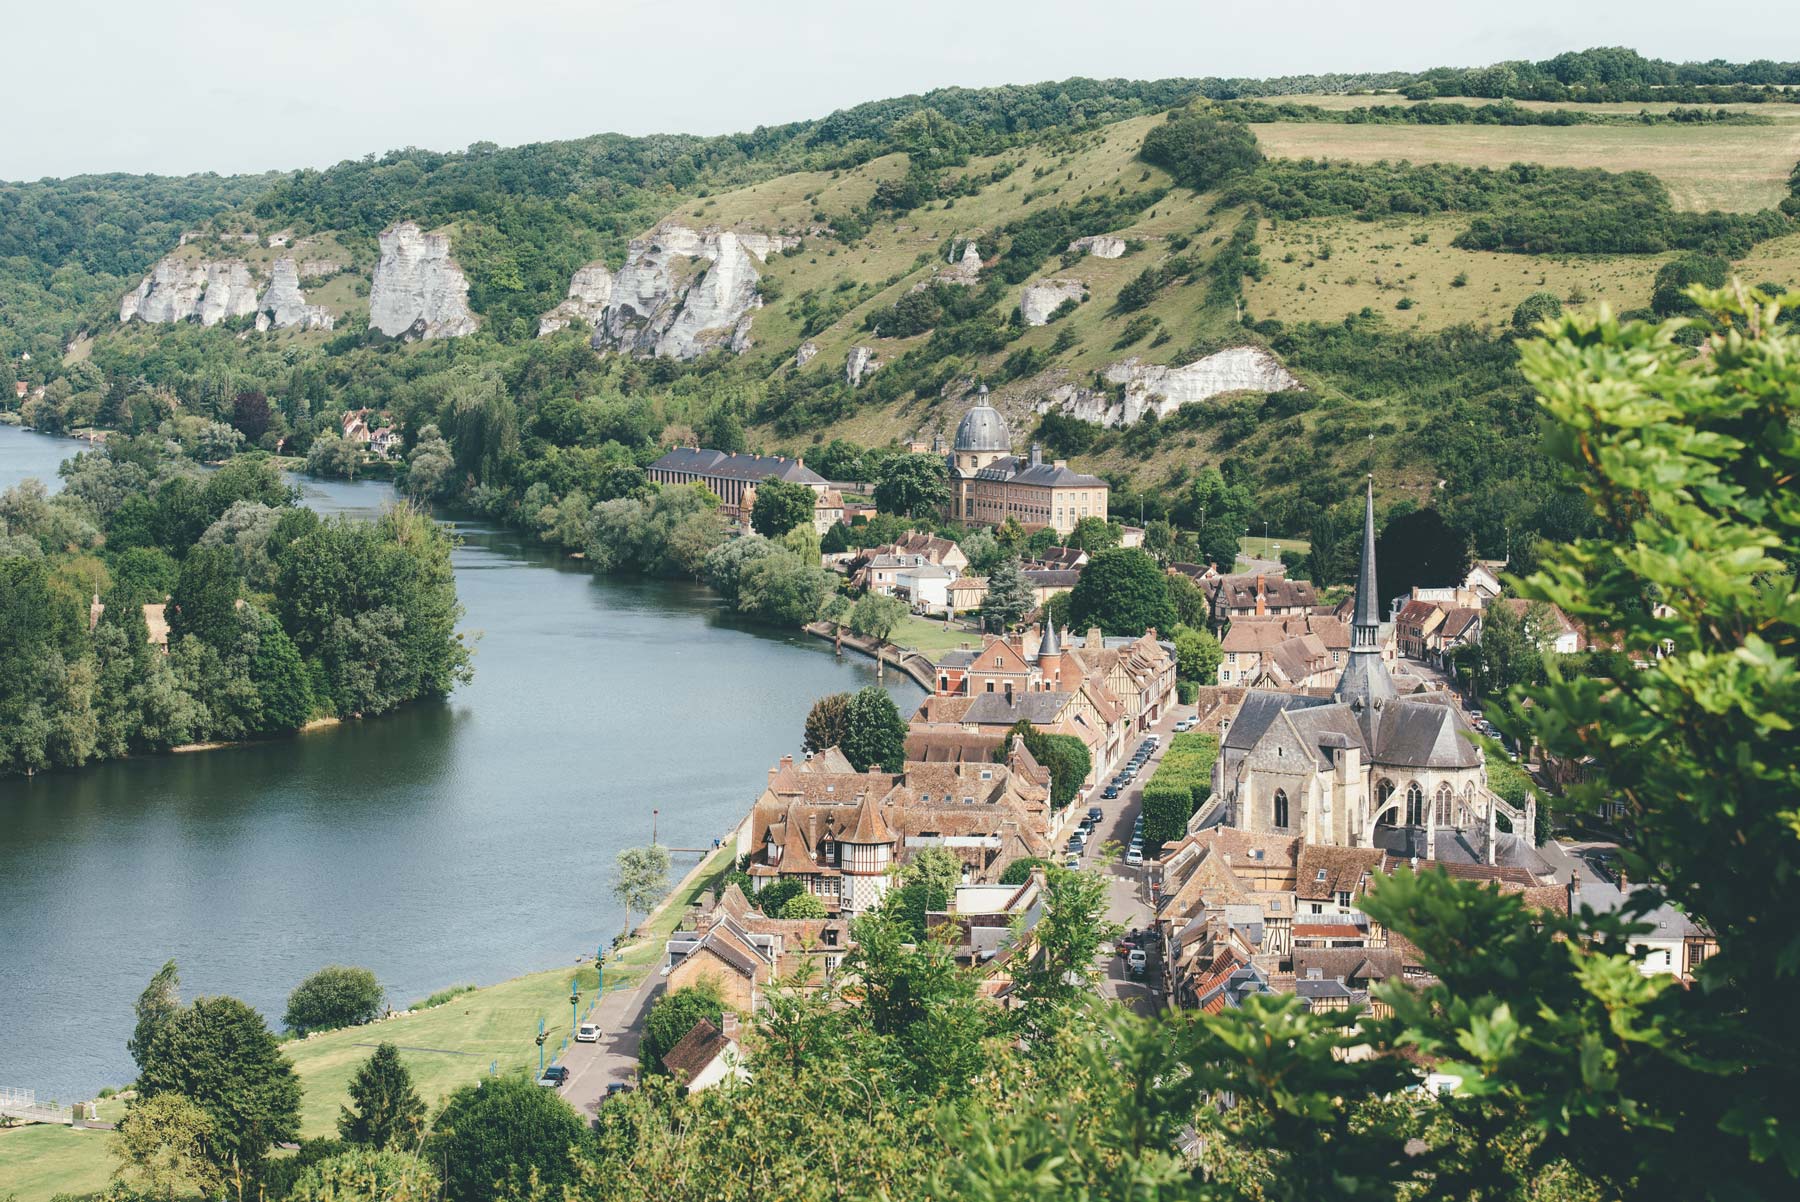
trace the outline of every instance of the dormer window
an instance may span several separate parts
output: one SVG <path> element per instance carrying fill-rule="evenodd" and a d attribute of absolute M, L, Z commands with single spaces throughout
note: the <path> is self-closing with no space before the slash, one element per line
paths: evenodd
<path fill-rule="evenodd" d="M 1316 882 L 1324 882 L 1327 878 L 1327 870 L 1323 869 L 1319 869 L 1315 877 Z"/>

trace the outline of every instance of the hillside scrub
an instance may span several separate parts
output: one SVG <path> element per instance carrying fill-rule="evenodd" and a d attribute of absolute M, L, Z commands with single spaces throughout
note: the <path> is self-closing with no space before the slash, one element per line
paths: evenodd
<path fill-rule="evenodd" d="M 1164 168 L 1179 184 L 1197 191 L 1211 191 L 1233 177 L 1252 171 L 1265 160 L 1254 135 L 1243 122 L 1215 116 L 1208 108 L 1171 113 L 1167 121 L 1152 128 L 1145 136 L 1139 153 L 1142 160 Z"/>

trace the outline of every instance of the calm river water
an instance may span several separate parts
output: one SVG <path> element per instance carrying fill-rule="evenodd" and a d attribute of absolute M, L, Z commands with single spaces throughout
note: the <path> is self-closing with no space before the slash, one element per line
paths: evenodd
<path fill-rule="evenodd" d="M 872 664 L 834 658 L 826 644 L 736 626 L 711 593 L 686 584 L 598 578 L 503 529 L 461 518 L 455 564 L 467 631 L 478 634 L 475 680 L 446 701 L 284 740 L 199 753 L 143 758 L 0 783 L 0 1083 L 68 1101 L 134 1074 L 124 1046 L 137 993 L 164 959 L 179 961 L 184 995 L 233 993 L 278 1021 L 288 992 L 309 971 L 332 962 L 373 968 L 398 1006 L 458 981 L 485 983 L 570 961 L 616 931 L 623 917 L 608 891 L 615 852 L 650 841 L 652 808 L 660 809 L 660 840 L 675 846 L 708 846 L 743 815 L 774 759 L 797 746 L 804 713 L 816 696 L 872 682 Z M 80 445 L 0 425 L 0 489 L 34 474 L 53 484 L 56 464 Z M 391 494 L 382 483 L 307 483 L 308 502 L 321 511 L 375 513 Z M 922 693 L 908 681 L 888 680 L 904 713 Z"/>

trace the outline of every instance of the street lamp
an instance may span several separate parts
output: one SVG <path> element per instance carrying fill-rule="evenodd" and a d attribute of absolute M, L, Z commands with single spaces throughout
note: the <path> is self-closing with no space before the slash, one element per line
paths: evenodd
<path fill-rule="evenodd" d="M 596 1001 L 600 999 L 603 993 L 603 967 L 605 956 L 605 949 L 603 944 L 597 947 L 596 960 L 597 983 L 596 994 Z"/>
<path fill-rule="evenodd" d="M 572 1033 L 577 1025 L 578 1017 L 577 1009 L 580 995 L 578 985 L 578 978 L 571 980 L 571 992 L 570 997 L 572 1021 L 571 1029 Z"/>
<path fill-rule="evenodd" d="M 546 1041 L 545 1020 L 540 1017 L 535 1041 L 540 1053 L 540 1078 L 544 1070 L 544 1046 Z"/>

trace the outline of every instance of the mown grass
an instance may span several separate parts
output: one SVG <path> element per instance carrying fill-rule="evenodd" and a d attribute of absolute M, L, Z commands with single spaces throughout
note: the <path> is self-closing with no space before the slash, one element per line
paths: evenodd
<path fill-rule="evenodd" d="M 367 1026 L 326 1033 L 284 1045 L 303 1083 L 302 1130 L 307 1137 L 331 1135 L 352 1074 L 381 1041 L 397 1044 L 421 1094 L 430 1104 L 496 1068 L 501 1073 L 537 1067 L 537 1019 L 545 1019 L 547 1058 L 552 1058 L 570 1036 L 569 986 L 572 979 L 580 981 L 583 1013 L 595 999 L 596 972 L 592 961 L 537 973 L 455 995 L 443 1004 Z M 698 895 L 730 866 L 735 856 L 735 840 L 730 840 L 706 860 L 696 878 L 657 913 L 645 936 L 608 957 L 604 973 L 607 992 L 635 987 L 660 959 L 664 943 Z"/>
<path fill-rule="evenodd" d="M 0 1198 L 15 1197 L 17 1202 L 45 1202 L 58 1193 L 85 1194 L 101 1191 L 110 1179 L 115 1160 L 107 1152 L 108 1132 L 47 1125 L 0 1130 Z"/>
<path fill-rule="evenodd" d="M 891 633 L 889 641 L 895 645 L 916 650 L 934 659 L 946 651 L 954 649 L 965 643 L 979 646 L 980 635 L 964 629 L 959 625 L 946 626 L 940 618 L 936 620 L 909 614 Z"/>

